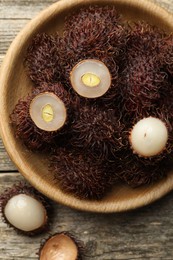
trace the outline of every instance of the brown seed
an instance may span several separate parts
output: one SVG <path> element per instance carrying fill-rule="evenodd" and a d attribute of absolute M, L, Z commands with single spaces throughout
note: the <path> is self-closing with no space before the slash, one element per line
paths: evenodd
<path fill-rule="evenodd" d="M 63 233 L 61 233 L 53 236 L 49 239 L 46 242 L 41 250 L 40 256 L 40 260 L 61 260 L 59 259 L 66 260 L 77 260 L 78 256 L 78 248 L 76 244 L 73 239 L 69 236 Z"/>

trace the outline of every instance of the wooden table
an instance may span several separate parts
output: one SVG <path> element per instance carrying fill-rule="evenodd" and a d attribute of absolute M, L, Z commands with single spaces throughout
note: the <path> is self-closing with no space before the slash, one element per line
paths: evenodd
<path fill-rule="evenodd" d="M 80 212 L 61 205 L 54 204 L 55 210 L 55 214 L 52 218 L 53 222 L 51 228 L 52 233 L 66 230 L 75 234 L 77 238 L 81 239 L 87 247 L 85 260 L 104 260 L 127 259 L 150 259 L 154 260 L 163 259 L 173 259 L 173 192 L 160 200 L 149 206 L 130 212 L 118 214 L 99 214 Z M 43 9 L 56 1 L 50 0 L 0 0 L 0 64 L 10 44 L 19 31 L 23 28 L 25 24 Z M 40 241 L 48 236 L 48 234 L 43 234 L 33 238 L 26 237 L 18 234 L 0 220 L 0 259 L 3 260 L 23 260 L 38 259 L 37 253 L 40 245 Z M 0 191 L 18 181 L 23 179 L 9 158 L 0 140 Z M 154 2 L 160 4 L 173 13 L 173 0 L 155 0 Z"/>

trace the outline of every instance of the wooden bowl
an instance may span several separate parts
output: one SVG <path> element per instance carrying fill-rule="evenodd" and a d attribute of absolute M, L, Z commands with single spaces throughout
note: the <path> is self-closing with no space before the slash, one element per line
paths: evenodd
<path fill-rule="evenodd" d="M 108 194 L 105 198 L 100 201 L 93 201 L 81 200 L 64 193 L 59 188 L 54 182 L 53 177 L 48 173 L 47 166 L 44 161 L 44 157 L 28 151 L 24 146 L 21 141 L 15 139 L 14 131 L 9 122 L 9 116 L 14 108 L 19 98 L 24 97 L 31 89 L 31 83 L 26 74 L 23 64 L 25 53 L 30 41 L 35 34 L 39 32 L 44 32 L 53 33 L 58 30 L 61 31 L 63 27 L 64 16 L 75 8 L 79 8 L 83 5 L 96 4 L 103 5 L 108 4 L 115 5 L 118 11 L 131 20 L 145 20 L 152 24 L 162 27 L 168 32 L 173 31 L 173 16 L 161 8 L 147 1 L 131 0 L 73 0 L 64 0 L 54 4 L 42 12 L 25 27 L 13 42 L 5 58 L 1 69 L 0 80 L 1 95 L 0 96 L 0 109 L 1 135 L 7 151 L 12 160 L 25 178 L 36 188 L 51 199 L 71 207 L 82 210 L 100 212 L 118 212 L 132 209 L 149 204 L 167 193 L 173 189 L 173 173 L 168 173 L 168 176 L 155 184 L 134 189 L 122 184 L 114 187 L 113 191 Z"/>

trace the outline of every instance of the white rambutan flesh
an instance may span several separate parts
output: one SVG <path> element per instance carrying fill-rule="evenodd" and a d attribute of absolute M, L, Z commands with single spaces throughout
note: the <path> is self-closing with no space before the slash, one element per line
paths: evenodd
<path fill-rule="evenodd" d="M 6 218 L 11 225 L 18 229 L 26 232 L 30 232 L 39 229 L 45 225 L 47 221 L 47 214 L 45 209 L 43 205 L 39 201 L 32 197 L 25 194 L 18 194 L 9 199 L 9 200 L 5 206 L 4 211 L 5 218 Z"/>
<path fill-rule="evenodd" d="M 73 89 L 81 96 L 88 98 L 95 98 L 100 97 L 106 93 L 107 92 L 111 85 L 111 75 L 108 68 L 107 67 L 104 63 L 98 60 L 90 59 L 86 60 L 84 60 L 80 62 L 76 65 L 73 68 L 70 74 L 70 78 Z"/>
<path fill-rule="evenodd" d="M 30 108 L 30 114 L 31 118 L 37 127 L 45 131 L 56 131 L 62 127 L 65 124 L 67 116 L 66 108 L 63 102 L 59 97 L 52 93 L 46 92 L 38 95 L 31 101 Z"/>
<path fill-rule="evenodd" d="M 165 123 L 161 120 L 157 118 L 151 117 L 146 117 L 148 118 L 144 118 L 136 123 L 132 129 L 129 138 L 133 151 L 139 155 L 140 156 L 145 157 L 149 157 L 154 156 L 159 154 L 165 149 L 168 139 L 168 131 Z"/>

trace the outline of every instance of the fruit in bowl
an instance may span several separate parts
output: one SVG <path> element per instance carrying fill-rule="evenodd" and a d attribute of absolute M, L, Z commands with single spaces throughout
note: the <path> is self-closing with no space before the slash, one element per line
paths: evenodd
<path fill-rule="evenodd" d="M 118 211 L 132 208 L 149 203 L 164 194 L 171 188 L 166 184 L 170 183 L 171 174 L 166 175 L 169 170 L 172 150 L 171 111 L 171 68 L 170 59 L 172 39 L 169 33 L 171 29 L 171 15 L 167 21 L 163 21 L 163 10 L 149 3 L 137 5 L 137 2 L 125 1 L 121 2 L 113 1 L 106 5 L 96 6 L 87 2 L 85 7 L 82 3 L 71 2 L 70 6 L 64 3 L 57 3 L 57 14 L 50 17 L 51 8 L 44 12 L 42 23 L 38 24 L 38 17 L 33 31 L 27 31 L 26 40 L 20 48 L 21 59 L 18 65 L 22 70 L 22 75 L 26 83 L 16 89 L 15 96 L 7 99 L 14 103 L 8 111 L 7 123 L 16 153 L 15 162 L 26 178 L 37 188 L 48 196 L 67 205 L 86 210 L 107 211 Z M 59 20 L 70 9 L 70 15 L 62 25 Z M 168 32 L 163 31 L 152 26 L 153 21 L 163 27 Z M 55 110 L 52 102 L 61 105 L 62 115 L 59 107 Z M 147 23 L 137 21 L 133 23 L 128 21 L 145 19 Z M 43 146 L 47 150 L 42 154 L 36 150 L 44 150 Z M 138 14 L 134 17 L 134 10 L 139 10 Z M 27 100 L 23 97 L 32 92 Z M 98 201 L 85 200 L 89 199 L 102 199 Z M 58 119 L 60 115 L 62 121 L 58 124 Z M 47 125 L 55 127 L 47 130 Z M 51 159 L 51 166 L 49 171 L 48 164 Z M 35 116 L 36 109 L 40 115 Z M 106 195 L 105 191 L 112 189 Z M 132 186 L 139 186 L 136 190 Z M 56 22 L 56 26 L 50 26 Z"/>

